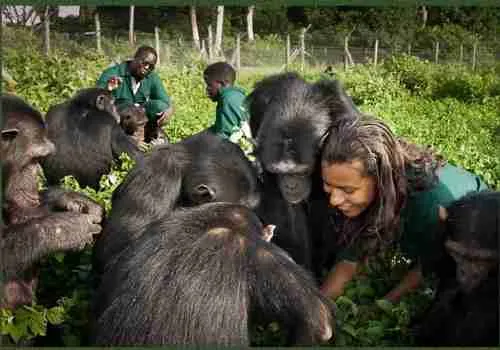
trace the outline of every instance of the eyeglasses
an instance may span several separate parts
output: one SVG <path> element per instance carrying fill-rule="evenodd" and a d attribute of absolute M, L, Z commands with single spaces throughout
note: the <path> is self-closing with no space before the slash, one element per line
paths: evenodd
<path fill-rule="evenodd" d="M 155 64 L 153 63 L 142 61 L 141 60 L 140 65 L 143 67 L 148 71 L 153 71 L 155 68 Z"/>

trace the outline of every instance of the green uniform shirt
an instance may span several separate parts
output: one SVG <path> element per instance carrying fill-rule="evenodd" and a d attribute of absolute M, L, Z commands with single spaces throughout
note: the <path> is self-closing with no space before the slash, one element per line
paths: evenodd
<path fill-rule="evenodd" d="M 133 93 L 132 84 L 132 76 L 128 68 L 128 62 L 125 62 L 112 66 L 106 69 L 99 78 L 96 85 L 102 88 L 106 88 L 108 80 L 113 76 L 117 76 L 123 79 L 121 83 L 112 93 L 116 101 L 117 106 L 124 104 L 137 104 L 141 105 L 145 108 L 147 117 L 151 121 L 157 120 L 157 114 L 168 109 L 171 103 L 166 91 L 157 73 L 151 72 L 142 80 L 136 94 Z"/>
<path fill-rule="evenodd" d="M 479 177 L 460 168 L 448 164 L 438 170 L 439 183 L 431 189 L 426 191 L 416 192 L 409 194 L 406 205 L 401 212 L 401 238 L 399 243 L 402 253 L 413 261 L 419 261 L 424 263 L 432 258 L 439 248 L 437 241 L 436 229 L 438 228 L 439 218 L 439 206 L 448 207 L 453 201 L 457 200 L 468 193 L 486 190 L 487 186 L 481 181 Z M 342 260 L 355 261 L 360 259 L 353 247 L 349 247 L 341 251 L 337 256 L 338 261 Z"/>
<path fill-rule="evenodd" d="M 240 88 L 231 86 L 220 89 L 217 101 L 216 114 L 215 122 L 209 129 L 213 132 L 225 138 L 229 139 L 232 134 L 240 130 L 242 123 L 248 119 L 248 115 L 244 105 L 244 101 L 246 96 L 244 91 Z"/>

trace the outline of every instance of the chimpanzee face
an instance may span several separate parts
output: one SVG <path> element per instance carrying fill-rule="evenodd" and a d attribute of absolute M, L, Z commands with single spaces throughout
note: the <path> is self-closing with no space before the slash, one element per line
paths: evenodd
<path fill-rule="evenodd" d="M 319 141 L 321 137 L 318 125 L 311 125 L 310 121 L 306 119 L 303 119 L 292 122 L 287 121 L 285 126 L 277 119 L 275 125 L 265 125 L 264 128 L 269 128 L 264 132 L 259 133 L 256 150 L 255 152 L 263 167 L 267 171 L 273 174 L 277 175 L 280 190 L 285 199 L 290 203 L 296 204 L 306 199 L 310 195 L 312 181 L 311 178 L 316 166 L 316 162 L 320 149 Z"/>
<path fill-rule="evenodd" d="M 130 105 L 119 110 L 120 119 L 120 123 L 122 127 L 127 134 L 133 134 L 138 128 L 142 127 L 147 123 L 147 119 L 144 108 L 140 106 Z"/>
<path fill-rule="evenodd" d="M 456 266 L 456 278 L 465 292 L 469 292 L 476 288 L 483 280 L 487 278 L 489 272 L 498 262 L 494 255 L 495 252 L 485 252 L 488 254 L 482 254 L 487 250 L 481 249 L 477 249 L 477 253 L 472 247 L 465 247 L 459 242 L 448 240 L 444 243 L 446 248 L 451 257 L 455 260 Z"/>
<path fill-rule="evenodd" d="M 54 144 L 47 139 L 47 130 L 43 122 L 40 117 L 21 112 L 10 112 L 6 113 L 6 120 L 1 131 L 1 159 L 5 166 L 10 167 L 14 167 L 18 169 L 22 169 L 31 164 L 38 164 L 39 160 L 54 152 L 55 148 Z"/>

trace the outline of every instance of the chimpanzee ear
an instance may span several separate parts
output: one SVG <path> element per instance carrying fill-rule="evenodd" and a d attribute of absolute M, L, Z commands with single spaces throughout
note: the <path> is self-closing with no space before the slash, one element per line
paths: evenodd
<path fill-rule="evenodd" d="M 8 129 L 2 130 L 1 134 L 2 136 L 2 141 L 10 141 L 14 140 L 17 136 L 19 132 L 19 129 L 15 128 L 12 128 Z"/>
<path fill-rule="evenodd" d="M 106 98 L 108 97 L 103 94 L 101 94 L 97 96 L 96 101 L 96 108 L 99 110 L 103 111 L 105 110 L 106 102 Z"/>
<path fill-rule="evenodd" d="M 352 99 L 347 93 L 341 83 L 337 80 L 321 80 L 312 85 L 312 91 L 315 96 L 325 103 L 330 112 L 330 115 L 334 122 L 338 122 L 344 119 L 348 119 L 349 120 L 357 117 L 360 113 L 360 112 L 354 103 Z"/>
<path fill-rule="evenodd" d="M 205 184 L 200 184 L 195 188 L 195 192 L 198 198 L 203 199 L 204 202 L 210 202 L 215 200 L 216 198 L 216 194 L 214 189 L 209 186 Z"/>

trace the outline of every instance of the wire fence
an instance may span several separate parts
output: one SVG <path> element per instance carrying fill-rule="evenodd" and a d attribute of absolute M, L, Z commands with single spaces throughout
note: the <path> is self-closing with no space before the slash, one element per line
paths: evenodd
<path fill-rule="evenodd" d="M 322 67 L 331 65 L 376 64 L 393 56 L 404 53 L 436 63 L 462 63 L 475 68 L 497 64 L 500 59 L 500 50 L 494 49 L 482 42 L 467 43 L 451 45 L 442 41 L 429 43 L 425 46 L 413 46 L 409 44 L 405 47 L 377 43 L 371 46 L 350 46 L 348 40 L 344 40 L 344 45 L 338 45 L 338 37 L 332 45 L 315 45 L 313 41 L 305 35 L 301 40 L 300 34 L 290 38 L 290 35 L 274 35 L 269 39 L 258 39 L 250 43 L 244 36 L 239 39 L 232 37 L 225 38 L 219 51 L 204 39 L 200 43 L 201 48 L 196 46 L 192 40 L 187 40 L 181 36 L 175 36 L 159 33 L 135 33 L 133 45 L 129 43 L 128 31 L 120 32 L 102 32 L 100 40 L 101 52 L 109 58 L 111 62 L 119 62 L 132 56 L 136 48 L 141 45 L 149 45 L 157 48 L 159 55 L 159 65 L 186 66 L 200 61 L 209 62 L 225 60 L 240 69 L 266 68 L 273 67 L 278 70 L 292 64 L 313 67 Z M 96 51 L 97 47 L 96 32 L 76 33 L 59 33 L 51 32 L 51 50 L 66 51 L 69 55 L 77 55 L 81 50 Z M 44 41 L 40 32 L 38 36 L 41 46 Z M 3 43 L 4 47 L 9 47 L 8 40 Z"/>

